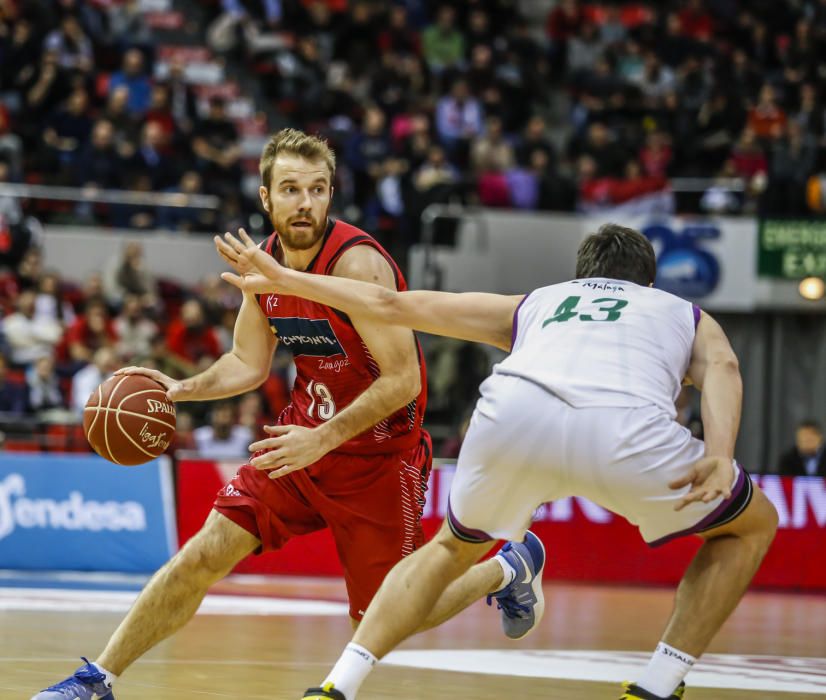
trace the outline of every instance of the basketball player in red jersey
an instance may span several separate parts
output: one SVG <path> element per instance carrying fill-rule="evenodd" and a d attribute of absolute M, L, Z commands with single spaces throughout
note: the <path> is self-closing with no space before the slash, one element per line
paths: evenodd
<path fill-rule="evenodd" d="M 219 494 L 204 527 L 150 580 L 98 659 L 79 668 L 75 674 L 35 696 L 32 700 L 113 700 L 112 682 L 151 647 L 178 630 L 194 615 L 206 591 L 248 554 L 278 549 L 292 537 L 330 527 L 344 568 L 352 621 L 357 624 L 388 570 L 423 542 L 420 521 L 431 460 L 429 435 L 421 429 L 426 399 L 425 370 L 420 350 L 411 330 L 350 318 L 326 306 L 283 295 L 245 293 L 235 325 L 233 348 L 202 373 L 179 382 L 155 370 L 134 367 L 118 370 L 123 374 L 144 374 L 162 383 L 173 401 L 212 400 L 240 394 L 257 388 L 269 374 L 272 355 L 279 341 L 293 351 L 298 372 L 290 403 L 264 440 L 250 446 L 253 456 Z M 325 141 L 288 128 L 275 134 L 262 152 L 260 198 L 275 230 L 263 245 L 282 265 L 311 273 L 353 278 L 401 291 L 407 287 L 396 264 L 372 237 L 355 227 L 329 218 L 335 158 Z M 447 594 L 421 628 L 435 626 L 483 595 L 501 589 L 515 574 L 501 560 L 493 559 L 476 566 L 472 583 Z"/>

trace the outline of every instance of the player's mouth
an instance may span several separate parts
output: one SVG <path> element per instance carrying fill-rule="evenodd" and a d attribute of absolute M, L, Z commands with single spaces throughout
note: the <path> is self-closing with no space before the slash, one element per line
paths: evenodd
<path fill-rule="evenodd" d="M 306 220 L 299 220 L 291 222 L 290 226 L 295 228 L 310 229 L 313 225 L 312 221 Z"/>

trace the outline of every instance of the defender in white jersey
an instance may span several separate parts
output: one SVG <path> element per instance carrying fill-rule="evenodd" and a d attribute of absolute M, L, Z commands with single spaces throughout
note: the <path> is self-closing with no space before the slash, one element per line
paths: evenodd
<path fill-rule="evenodd" d="M 732 458 L 740 419 L 742 387 L 737 360 L 719 324 L 685 300 L 652 288 L 657 262 L 649 241 L 637 231 L 608 224 L 584 241 L 577 255 L 577 279 L 517 297 L 420 291 L 399 293 L 356 281 L 307 275 L 280 268 L 245 236 L 241 242 L 228 235 L 227 244 L 247 267 L 245 276 L 225 275 L 227 280 L 247 291 L 289 293 L 338 308 L 352 316 L 362 315 L 432 333 L 488 343 L 511 352 L 485 382 L 460 454 L 445 526 L 428 545 L 399 563 L 388 575 L 349 646 L 321 688 L 310 690 L 305 698 L 351 700 L 375 662 L 418 628 L 435 603 L 469 585 L 467 571 L 496 538 L 518 539 L 524 536 L 536 506 L 564 496 L 584 496 L 637 524 L 644 539 L 652 546 L 682 535 L 697 533 L 705 540 L 678 588 L 674 610 L 651 662 L 637 683 L 625 683 L 622 699 L 673 700 L 684 697 L 683 677 L 739 602 L 774 537 L 778 517 L 772 505 Z M 674 403 L 684 380 L 701 388 L 705 443 L 695 439 L 676 420 Z"/>

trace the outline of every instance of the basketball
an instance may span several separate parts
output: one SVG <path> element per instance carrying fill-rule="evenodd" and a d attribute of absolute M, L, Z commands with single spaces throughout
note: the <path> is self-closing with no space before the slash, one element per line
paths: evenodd
<path fill-rule="evenodd" d="M 174 405 L 166 396 L 166 390 L 154 380 L 142 375 L 121 375 L 111 377 L 100 385 L 91 395 L 84 410 L 83 425 L 85 435 L 90 445 L 100 456 L 119 465 L 130 466 L 142 464 L 161 455 L 170 446 L 176 427 L 176 413 Z"/>

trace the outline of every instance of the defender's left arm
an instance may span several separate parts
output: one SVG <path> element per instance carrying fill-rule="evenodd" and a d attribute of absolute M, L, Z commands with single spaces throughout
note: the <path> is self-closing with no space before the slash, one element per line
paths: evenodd
<path fill-rule="evenodd" d="M 416 398 L 421 390 L 420 368 L 414 335 L 409 329 L 362 317 L 351 317 L 351 321 L 378 366 L 380 374 L 362 394 L 328 421 L 312 429 L 295 426 L 277 426 L 267 431 L 278 436 L 252 445 L 250 449 L 275 446 L 276 450 L 253 460 L 252 465 L 261 468 L 281 467 L 270 473 L 270 478 L 277 478 L 290 472 L 307 466 L 350 439 L 369 429 Z M 369 282 L 392 290 L 396 289 L 395 277 L 389 264 L 377 250 L 367 245 L 358 245 L 345 252 L 332 270 L 333 276 Z"/>

